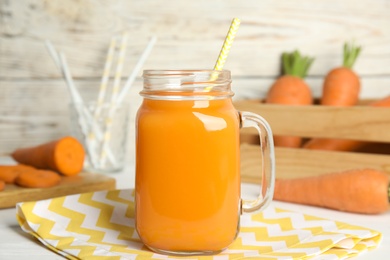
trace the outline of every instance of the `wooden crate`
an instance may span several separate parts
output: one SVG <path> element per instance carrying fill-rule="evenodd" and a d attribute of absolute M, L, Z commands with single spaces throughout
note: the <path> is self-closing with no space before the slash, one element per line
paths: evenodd
<path fill-rule="evenodd" d="M 291 178 L 315 175 L 357 168 L 374 168 L 390 173 L 390 108 L 369 107 L 362 105 L 351 107 L 328 107 L 316 105 L 308 106 L 292 106 L 264 104 L 257 100 L 244 100 L 234 102 L 237 110 L 257 113 L 268 121 L 275 135 L 285 135 L 300 136 L 306 139 L 314 137 L 331 138 L 342 138 L 367 141 L 371 143 L 364 149 L 352 152 L 341 152 L 310 150 L 299 148 L 275 148 L 276 166 L 276 177 L 281 178 Z M 257 131 L 251 128 L 241 129 L 241 173 L 243 181 L 257 183 L 261 169 L 261 158 L 259 154 Z"/>

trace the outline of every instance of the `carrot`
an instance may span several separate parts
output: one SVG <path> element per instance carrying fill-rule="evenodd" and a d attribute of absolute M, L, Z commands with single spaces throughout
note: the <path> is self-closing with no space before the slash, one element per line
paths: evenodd
<path fill-rule="evenodd" d="M 0 165 L 0 180 L 5 182 L 6 183 L 11 184 L 15 183 L 15 181 L 18 176 L 21 172 L 26 171 L 33 169 L 35 169 L 33 167 L 21 164 L 17 164 L 19 165 Z"/>
<path fill-rule="evenodd" d="M 313 103 L 313 99 L 311 90 L 304 80 L 311 65 L 314 60 L 313 58 L 307 56 L 303 56 L 297 51 L 290 53 L 283 53 L 282 57 L 283 75 L 276 80 L 269 90 L 264 103 L 273 104 L 298 105 L 309 105 Z M 276 146 L 289 147 L 297 147 L 301 146 L 302 138 L 293 136 L 274 136 L 274 142 Z"/>
<path fill-rule="evenodd" d="M 44 170 L 32 169 L 34 170 L 25 171 L 21 172 L 18 176 L 15 181 L 16 184 L 23 187 L 32 188 L 47 188 L 52 187 L 59 184 L 61 180 L 61 179 L 60 175 L 53 171 L 48 170 Z"/>
<path fill-rule="evenodd" d="M 5 182 L 1 180 L 0 181 L 0 191 L 4 190 L 5 188 Z"/>
<path fill-rule="evenodd" d="M 85 152 L 81 143 L 77 139 L 67 136 L 57 140 L 32 147 L 16 149 L 11 155 L 13 159 L 20 163 L 32 166 L 39 169 L 53 170 L 67 176 L 78 174 L 82 170 L 85 156 Z"/>
<path fill-rule="evenodd" d="M 354 169 L 342 172 L 332 173 L 317 176 L 293 179 L 277 179 L 275 184 L 274 199 L 276 200 L 309 205 L 328 208 L 348 212 L 370 214 L 377 214 L 385 212 L 389 209 L 390 194 L 389 177 L 387 173 L 371 169 Z"/>
<path fill-rule="evenodd" d="M 362 48 L 349 44 L 345 43 L 343 51 L 343 65 L 339 67 L 332 69 L 325 77 L 322 90 L 322 97 L 320 103 L 321 105 L 340 106 L 350 106 L 354 105 L 358 102 L 359 98 L 360 88 L 360 81 L 358 76 L 352 69 L 353 66 Z"/>
<path fill-rule="evenodd" d="M 321 138 L 313 138 L 306 142 L 303 146 L 303 148 L 315 150 L 319 150 L 340 151 L 354 151 L 370 143 L 368 142 L 356 140 L 341 139 Z M 370 103 L 369 106 L 378 107 L 390 107 L 390 96 L 386 97 L 386 98 Z"/>
<path fill-rule="evenodd" d="M 360 82 L 359 78 L 352 68 L 361 50 L 361 47 L 357 47 L 352 45 L 344 44 L 343 61 L 343 65 L 332 70 L 325 76 L 322 92 L 322 98 L 320 102 L 321 105 L 334 106 L 353 106 L 358 102 L 360 90 Z M 363 143 L 344 139 L 337 139 L 315 138 L 308 141 L 304 146 L 304 148 L 326 150 L 349 151 L 357 150 L 363 146 Z"/>

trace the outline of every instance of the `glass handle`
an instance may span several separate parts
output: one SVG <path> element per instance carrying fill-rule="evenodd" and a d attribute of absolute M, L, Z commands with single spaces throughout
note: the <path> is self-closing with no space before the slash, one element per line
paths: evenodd
<path fill-rule="evenodd" d="M 269 125 L 265 119 L 258 115 L 250 112 L 239 112 L 241 121 L 241 127 L 252 127 L 256 128 L 259 134 L 260 140 L 260 144 L 262 160 L 261 185 L 260 189 L 260 193 L 257 199 L 253 200 L 242 200 L 242 212 L 251 212 L 265 209 L 272 200 L 274 191 L 275 175 L 275 160 L 273 138 L 272 131 Z"/>

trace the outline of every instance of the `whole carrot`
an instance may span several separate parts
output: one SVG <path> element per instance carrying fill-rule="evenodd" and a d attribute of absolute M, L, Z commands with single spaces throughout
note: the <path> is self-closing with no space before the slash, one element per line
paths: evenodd
<path fill-rule="evenodd" d="M 320 104 L 324 105 L 337 106 L 350 106 L 354 105 L 358 102 L 359 98 L 360 88 L 360 81 L 358 76 L 352 69 L 353 66 L 358 56 L 361 51 L 361 47 L 355 46 L 352 44 L 345 43 L 343 51 L 343 62 L 342 66 L 332 69 L 325 77 L 322 90 L 322 94 Z"/>
<path fill-rule="evenodd" d="M 389 179 L 389 175 L 383 172 L 372 169 L 354 169 L 342 172 L 333 173 L 310 177 L 293 179 L 277 179 L 275 184 L 274 199 L 281 201 L 296 203 L 328 208 L 348 212 L 368 214 L 378 214 L 389 210 L 390 192 Z"/>
<path fill-rule="evenodd" d="M 313 58 L 306 56 L 302 56 L 297 50 L 291 53 L 283 53 L 282 55 L 283 75 L 276 80 L 269 90 L 264 103 L 273 104 L 298 105 L 309 105 L 313 103 L 313 99 L 311 90 L 304 80 L 311 65 L 314 60 Z M 302 138 L 293 136 L 274 136 L 274 142 L 276 146 L 287 147 L 299 147 L 301 144 Z"/>
<path fill-rule="evenodd" d="M 341 139 L 321 138 L 312 138 L 302 146 L 306 149 L 318 150 L 341 151 L 353 151 L 358 149 L 368 144 L 369 142 L 362 141 L 356 140 Z M 370 103 L 369 106 L 378 107 L 390 107 L 390 96 L 386 97 L 386 98 Z"/>
<path fill-rule="evenodd" d="M 81 143 L 77 139 L 67 136 L 56 140 L 33 147 L 21 148 L 14 151 L 11 155 L 13 159 L 20 163 L 32 166 L 39 169 L 52 170 L 68 176 L 80 173 L 83 168 L 83 165 L 85 156 L 85 152 Z"/>

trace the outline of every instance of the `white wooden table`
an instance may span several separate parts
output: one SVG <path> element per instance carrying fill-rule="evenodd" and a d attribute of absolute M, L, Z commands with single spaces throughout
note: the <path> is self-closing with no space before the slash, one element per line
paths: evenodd
<path fill-rule="evenodd" d="M 26 259 L 32 260 L 65 259 L 44 246 L 29 234 L 23 232 L 17 222 L 15 208 L 0 209 L 0 260 L 13 259 L 11 260 Z M 301 212 L 305 214 L 332 219 L 357 225 L 373 229 L 383 233 L 383 240 L 380 246 L 375 250 L 364 253 L 356 258 L 361 260 L 368 259 L 387 259 L 390 254 L 390 211 L 385 214 L 379 215 L 369 216 L 345 213 L 331 210 L 287 203 L 272 201 L 274 205 L 280 208 Z M 126 169 L 119 173 L 111 174 L 117 181 L 117 188 L 120 189 L 134 188 L 134 165 L 130 164 Z M 256 196 L 258 187 L 252 184 L 242 184 L 242 193 L 243 197 L 248 198 Z"/>

